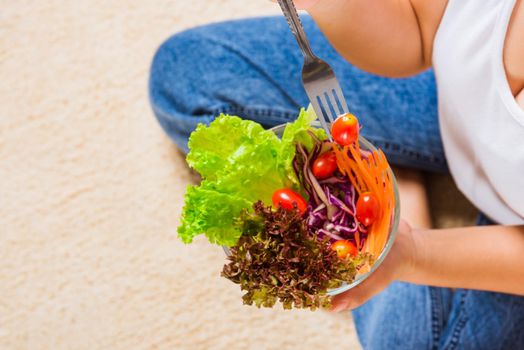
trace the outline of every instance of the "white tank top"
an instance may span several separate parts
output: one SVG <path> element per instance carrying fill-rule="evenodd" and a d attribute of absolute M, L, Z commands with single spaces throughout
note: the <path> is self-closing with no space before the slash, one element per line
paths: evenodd
<path fill-rule="evenodd" d="M 438 88 L 440 126 L 444 147 L 450 170 L 459 188 L 476 207 L 496 222 L 507 225 L 524 224 L 524 111 L 518 104 L 512 94 L 506 78 L 503 62 L 503 48 L 509 21 L 517 0 L 450 0 L 434 41 L 433 62 Z"/>

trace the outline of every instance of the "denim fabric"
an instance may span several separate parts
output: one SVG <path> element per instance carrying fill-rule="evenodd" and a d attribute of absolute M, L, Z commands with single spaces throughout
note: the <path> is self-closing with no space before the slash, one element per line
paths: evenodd
<path fill-rule="evenodd" d="M 400 282 L 395 282 L 383 292 L 353 312 L 357 333 L 364 349 L 439 349 L 452 350 L 456 349 L 487 350 L 524 349 L 524 297 L 498 293 L 464 289 L 450 290 L 452 289 L 416 285 Z M 477 221 L 478 225 L 495 225 L 487 216 L 480 214 Z"/>
<path fill-rule="evenodd" d="M 160 124 L 180 149 L 187 153 L 187 138 L 198 123 L 208 123 L 221 113 L 235 114 L 243 118 L 254 120 L 268 127 L 294 120 L 301 106 L 307 106 L 308 100 L 301 83 L 300 71 L 303 59 L 296 43 L 283 18 L 259 18 L 215 24 L 190 30 L 174 35 L 160 47 L 153 60 L 149 85 L 151 104 Z M 365 349 L 524 349 L 524 303 L 522 298 L 501 294 L 475 291 L 459 290 L 454 293 L 450 289 L 395 283 L 385 291 L 354 312 L 354 316 L 360 340 Z M 388 79 L 363 72 L 344 61 L 329 44 L 310 18 L 304 17 L 303 22 L 314 51 L 331 64 L 340 81 L 351 111 L 358 116 L 363 126 L 362 134 L 385 152 L 391 163 L 427 171 L 446 172 L 447 168 L 438 126 L 436 89 L 433 73 L 429 71 L 409 79 Z"/>

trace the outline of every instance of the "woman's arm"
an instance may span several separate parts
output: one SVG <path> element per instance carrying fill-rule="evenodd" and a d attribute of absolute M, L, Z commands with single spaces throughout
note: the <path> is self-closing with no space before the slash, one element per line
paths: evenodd
<path fill-rule="evenodd" d="M 478 289 L 524 295 L 524 226 L 481 226 L 450 229 L 430 230 L 420 230 L 413 235 L 416 246 L 412 268 L 407 270 L 399 279 L 411 283 L 455 288 Z"/>
<path fill-rule="evenodd" d="M 412 75 L 421 71 L 431 66 L 431 56 L 433 40 L 448 0 L 316 0 L 294 0 L 298 7 L 304 8 L 309 12 L 328 39 L 338 52 L 353 64 L 365 70 L 382 75 L 396 77 Z"/>
<path fill-rule="evenodd" d="M 462 288 L 484 290 L 524 295 L 524 226 L 517 227 L 503 226 L 489 226 L 434 230 L 428 229 L 412 230 L 405 222 L 401 222 L 397 238 L 391 251 L 381 266 L 366 280 L 361 285 L 333 298 L 333 311 L 356 308 L 384 289 L 395 280 L 419 284 L 453 288 Z"/>

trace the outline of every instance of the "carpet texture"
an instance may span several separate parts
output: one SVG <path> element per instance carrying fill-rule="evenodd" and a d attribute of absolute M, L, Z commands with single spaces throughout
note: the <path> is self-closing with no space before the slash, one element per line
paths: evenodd
<path fill-rule="evenodd" d="M 27 1 L 0 1 L 0 349 L 302 349 L 359 348 L 350 316 L 320 312 L 265 310 L 242 306 L 238 287 L 218 276 L 225 259 L 222 251 L 199 238 L 194 245 L 185 246 L 176 239 L 176 230 L 184 189 L 193 180 L 182 157 L 163 133 L 152 115 L 147 99 L 147 79 L 150 62 L 157 46 L 171 34 L 191 26 L 229 18 L 277 13 L 275 6 L 264 0 L 161 0 L 152 2 L 131 0 Z"/>

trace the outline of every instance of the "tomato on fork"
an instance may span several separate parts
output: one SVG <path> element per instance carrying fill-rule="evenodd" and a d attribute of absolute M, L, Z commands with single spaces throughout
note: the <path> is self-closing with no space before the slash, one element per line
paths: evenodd
<path fill-rule="evenodd" d="M 353 114 L 347 113 L 346 114 L 340 115 L 333 123 L 331 127 L 331 133 L 334 141 L 341 146 L 345 146 L 350 145 L 354 143 L 358 140 L 359 132 L 359 123 L 357 118 Z"/>

